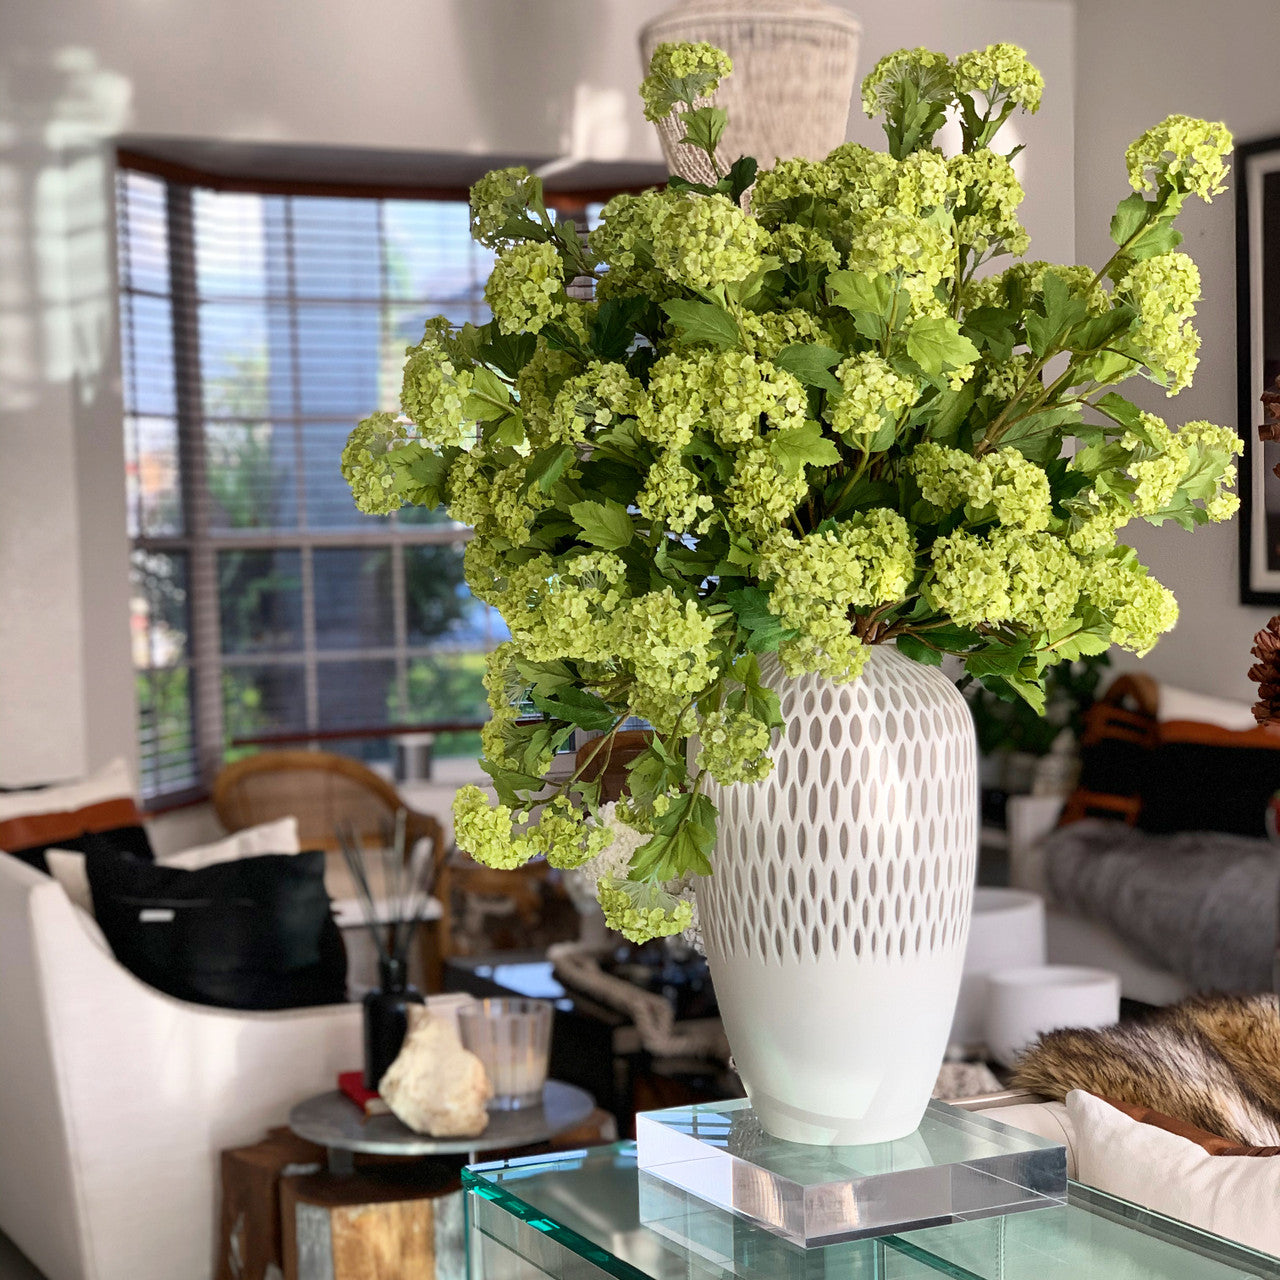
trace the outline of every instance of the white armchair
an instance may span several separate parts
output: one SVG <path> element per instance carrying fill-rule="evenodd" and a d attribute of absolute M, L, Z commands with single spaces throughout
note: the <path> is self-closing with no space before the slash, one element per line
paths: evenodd
<path fill-rule="evenodd" d="M 333 1085 L 337 1073 L 361 1062 L 360 1006 L 342 1005 L 276 1013 L 241 1013 L 186 1004 L 145 986 L 116 962 L 91 919 L 72 905 L 57 882 L 0 853 L 0 1226 L 51 1280 L 207 1280 L 214 1270 L 220 1149 L 254 1141 L 285 1118 L 293 1103 Z"/>

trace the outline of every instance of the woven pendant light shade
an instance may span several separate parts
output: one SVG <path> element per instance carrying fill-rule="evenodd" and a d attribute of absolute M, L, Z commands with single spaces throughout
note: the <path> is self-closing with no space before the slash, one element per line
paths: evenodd
<path fill-rule="evenodd" d="M 861 27 L 848 12 L 822 0 L 684 0 L 643 27 L 639 40 L 645 68 L 659 43 L 707 41 L 729 53 L 735 71 L 719 85 L 713 103 L 728 110 L 729 122 L 718 153 L 731 161 L 744 154 L 756 157 L 764 168 L 778 160 L 799 157 L 819 159 L 844 141 L 856 73 Z M 704 154 L 677 141 L 684 130 L 675 114 L 657 125 L 668 169 L 692 181 L 715 182 Z"/>

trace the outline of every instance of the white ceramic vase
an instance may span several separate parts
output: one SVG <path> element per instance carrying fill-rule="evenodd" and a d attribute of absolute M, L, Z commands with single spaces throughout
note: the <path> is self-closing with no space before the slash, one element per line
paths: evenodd
<path fill-rule="evenodd" d="M 950 679 L 886 646 L 876 646 L 858 680 L 841 685 L 817 676 L 787 677 L 772 658 L 762 665 L 766 682 L 779 691 L 786 727 L 773 744 L 774 771 L 763 783 L 709 789 L 721 815 L 713 876 L 701 883 L 698 896 L 705 947 L 734 1062 L 764 1128 L 776 1137 L 816 1145 L 864 1144 L 898 1139 L 917 1129 L 943 1058 L 963 970 L 977 854 L 978 796 L 975 736 L 967 704 Z"/>

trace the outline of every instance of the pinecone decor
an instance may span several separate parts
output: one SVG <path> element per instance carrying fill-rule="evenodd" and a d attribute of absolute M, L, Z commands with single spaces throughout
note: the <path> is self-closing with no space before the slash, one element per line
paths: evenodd
<path fill-rule="evenodd" d="M 1280 722 L 1280 615 L 1271 618 L 1267 625 L 1256 634 L 1251 653 L 1258 660 L 1248 671 L 1249 678 L 1258 684 L 1258 696 L 1253 708 L 1254 715 L 1259 724 L 1266 725 Z"/>

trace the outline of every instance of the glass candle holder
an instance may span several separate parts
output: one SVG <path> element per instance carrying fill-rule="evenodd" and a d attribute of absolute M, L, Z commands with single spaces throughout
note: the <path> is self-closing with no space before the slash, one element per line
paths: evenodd
<path fill-rule="evenodd" d="M 485 1068 L 494 1091 L 489 1107 L 496 1110 L 512 1110 L 540 1104 L 548 1069 L 553 1007 L 548 1001 L 523 998 L 488 998 L 458 1009 L 457 1016 L 460 1037 L 464 1047 L 479 1057 Z"/>

